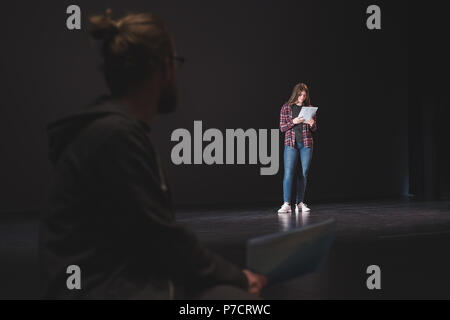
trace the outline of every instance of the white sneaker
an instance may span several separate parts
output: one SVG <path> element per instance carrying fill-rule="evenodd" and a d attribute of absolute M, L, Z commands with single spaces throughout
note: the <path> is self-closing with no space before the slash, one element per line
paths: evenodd
<path fill-rule="evenodd" d="M 309 212 L 310 210 L 310 208 L 304 203 L 302 202 L 298 204 L 295 207 L 295 212 L 297 215 L 300 211 L 301 209 L 302 213 Z"/>
<path fill-rule="evenodd" d="M 284 203 L 278 211 L 278 215 L 279 214 L 291 213 L 291 208 L 290 204 L 286 203 Z"/>

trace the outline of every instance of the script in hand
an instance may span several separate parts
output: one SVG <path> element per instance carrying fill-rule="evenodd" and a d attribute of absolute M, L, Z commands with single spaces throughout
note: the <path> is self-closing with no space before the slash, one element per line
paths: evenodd
<path fill-rule="evenodd" d="M 306 120 L 310 120 L 316 113 L 318 109 L 318 107 L 302 107 L 301 111 L 300 112 L 299 117 L 302 117 Z"/>

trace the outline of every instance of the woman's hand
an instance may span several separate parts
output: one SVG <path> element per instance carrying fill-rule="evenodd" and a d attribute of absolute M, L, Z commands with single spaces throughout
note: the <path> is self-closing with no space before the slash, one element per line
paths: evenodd
<path fill-rule="evenodd" d="M 246 276 L 248 281 L 248 292 L 254 294 L 259 295 L 263 287 L 266 286 L 267 282 L 267 277 L 263 275 L 254 273 L 249 270 L 244 269 L 243 272 Z"/>
<path fill-rule="evenodd" d="M 309 126 L 313 126 L 315 122 L 315 121 L 312 117 L 310 120 L 304 121 L 305 123 L 311 125 Z"/>
<path fill-rule="evenodd" d="M 302 117 L 297 117 L 293 119 L 293 123 L 296 124 L 297 124 L 305 122 L 305 119 Z"/>

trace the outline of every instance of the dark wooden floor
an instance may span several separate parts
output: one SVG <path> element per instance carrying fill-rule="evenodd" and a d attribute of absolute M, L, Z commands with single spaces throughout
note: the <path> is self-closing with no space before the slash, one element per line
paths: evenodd
<path fill-rule="evenodd" d="M 390 298 L 450 298 L 450 201 L 422 202 L 413 202 L 404 200 L 390 201 L 354 202 L 311 205 L 312 210 L 310 214 L 280 216 L 275 213 L 278 208 L 263 206 L 250 208 L 186 210 L 178 212 L 178 220 L 195 230 L 201 241 L 214 250 L 243 267 L 245 259 L 245 244 L 248 239 L 261 235 L 283 231 L 332 218 L 337 220 L 337 229 L 336 238 L 324 266 L 315 273 L 267 288 L 262 295 L 268 299 L 334 299 L 357 298 L 367 299 Z M 35 298 L 37 294 L 36 245 L 38 219 L 32 215 L 14 216 L 0 214 L 0 298 Z M 366 267 L 373 264 L 381 267 L 381 291 L 371 291 L 366 288 Z"/>

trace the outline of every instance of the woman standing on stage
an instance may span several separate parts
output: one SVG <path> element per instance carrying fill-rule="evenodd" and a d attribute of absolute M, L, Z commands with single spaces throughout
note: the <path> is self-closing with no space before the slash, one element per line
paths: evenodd
<path fill-rule="evenodd" d="M 306 84 L 302 83 L 298 83 L 293 90 L 290 99 L 282 106 L 280 114 L 280 130 L 285 133 L 284 162 L 283 197 L 284 203 L 278 211 L 278 213 L 291 213 L 291 197 L 294 178 L 296 178 L 297 188 L 296 192 L 295 213 L 304 212 L 309 212 L 310 210 L 304 202 L 304 196 L 306 188 L 307 177 L 313 151 L 313 139 L 312 132 L 317 131 L 317 114 L 309 120 L 306 120 L 302 117 L 298 117 L 303 106 L 311 106 L 309 90 Z M 300 169 L 297 174 L 297 169 Z"/>

